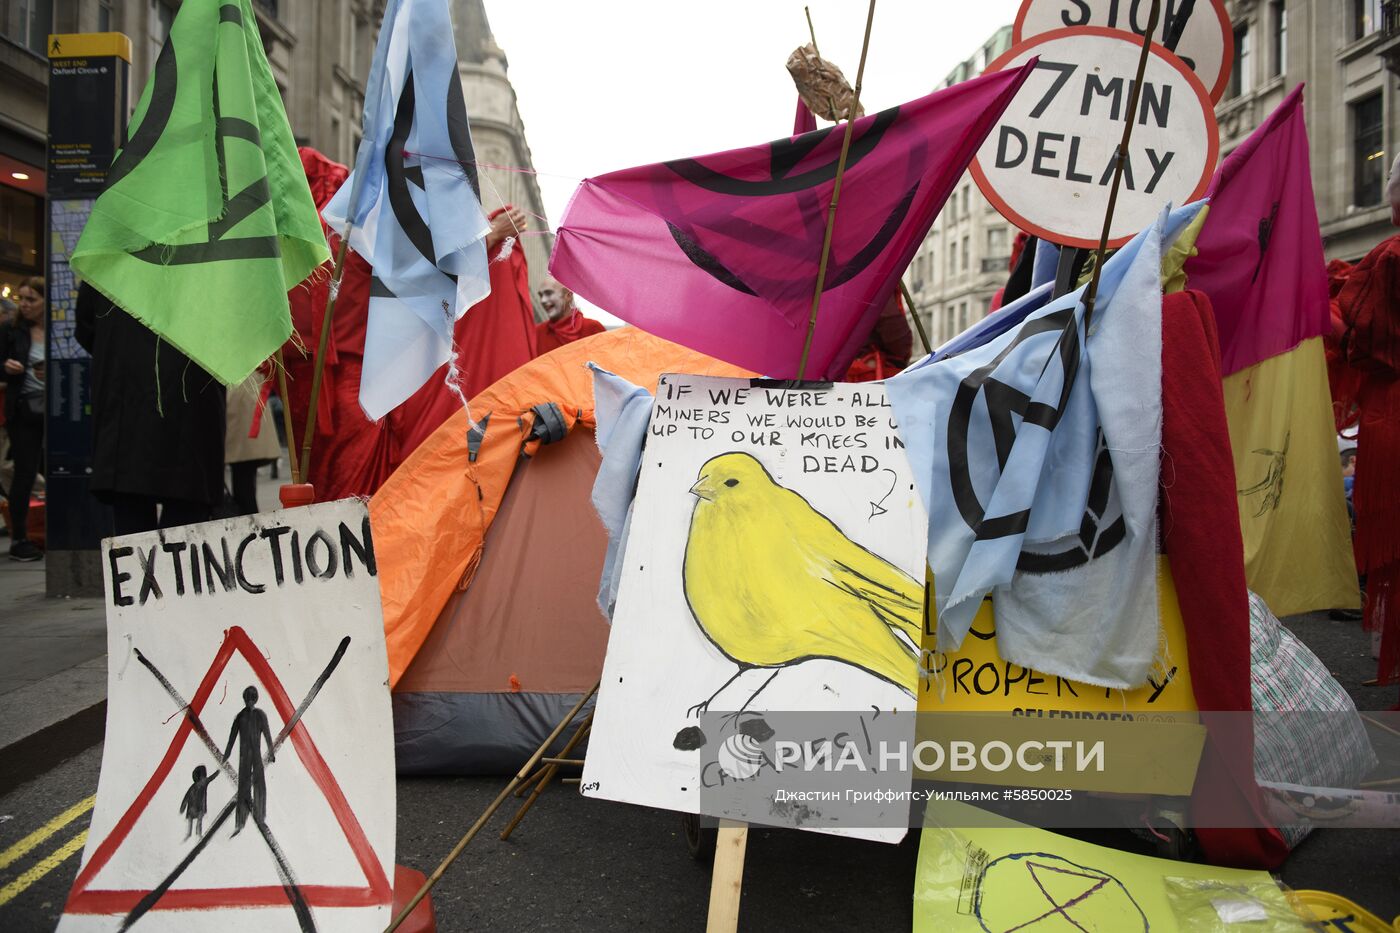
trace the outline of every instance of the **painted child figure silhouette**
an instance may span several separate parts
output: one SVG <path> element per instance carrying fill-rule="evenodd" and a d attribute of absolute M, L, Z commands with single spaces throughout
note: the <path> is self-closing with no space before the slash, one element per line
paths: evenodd
<path fill-rule="evenodd" d="M 235 829 L 231 837 L 242 831 L 250 813 L 254 815 L 255 823 L 263 823 L 266 815 L 266 785 L 264 765 L 261 755 L 261 740 L 266 740 L 268 748 L 268 763 L 275 762 L 275 756 L 266 713 L 255 707 L 260 694 L 253 685 L 243 691 L 245 706 L 234 719 L 224 754 L 225 761 L 229 760 L 235 741 L 239 744 L 240 754 L 238 772 L 237 805 L 235 816 Z"/>
<path fill-rule="evenodd" d="M 203 834 L 203 820 L 207 810 L 207 788 L 215 775 L 208 774 L 204 765 L 194 767 L 192 774 L 192 783 L 182 799 L 179 811 L 185 816 L 187 823 L 187 832 L 184 839 L 188 840 L 192 833 L 201 838 Z"/>

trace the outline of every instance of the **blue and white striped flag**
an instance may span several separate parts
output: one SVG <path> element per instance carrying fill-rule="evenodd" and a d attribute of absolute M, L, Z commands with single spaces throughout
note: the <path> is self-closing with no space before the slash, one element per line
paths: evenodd
<path fill-rule="evenodd" d="M 1199 203 L 1168 213 L 1117 252 L 1104 266 L 1090 334 L 1084 333 L 1083 289 L 1049 302 L 1041 289 L 1002 310 L 952 345 L 887 382 L 889 397 L 930 517 L 928 558 L 934 577 L 940 650 L 958 650 L 985 595 L 995 590 L 998 648 L 1004 660 L 1043 672 L 1103 686 L 1130 688 L 1144 684 L 1157 653 L 1156 516 L 1161 424 L 1160 256 L 1200 208 Z"/>
<path fill-rule="evenodd" d="M 459 74 L 448 0 L 389 0 L 367 83 L 362 139 L 352 173 L 321 214 L 337 233 L 351 220 L 350 244 L 373 268 L 360 394 L 360 404 L 369 418 L 377 421 L 412 395 L 453 355 L 453 323 L 490 292 L 485 238 L 490 226 L 481 207 L 477 170 Z"/>

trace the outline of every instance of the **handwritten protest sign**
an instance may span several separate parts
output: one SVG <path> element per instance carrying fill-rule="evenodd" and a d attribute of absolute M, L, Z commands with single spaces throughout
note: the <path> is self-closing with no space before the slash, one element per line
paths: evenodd
<path fill-rule="evenodd" d="M 767 711 L 856 711 L 903 714 L 912 735 L 923 607 L 926 519 L 882 384 L 825 384 L 793 388 L 774 382 L 666 374 L 659 381 L 624 558 L 625 562 L 582 785 L 584 795 L 701 813 L 702 789 L 755 778 L 772 766 L 774 730 L 761 721 Z M 745 715 L 717 723 L 703 713 L 744 710 Z M 896 829 L 870 837 L 897 839 L 905 833 L 902 815 Z"/>
<path fill-rule="evenodd" d="M 972 175 L 988 200 L 1012 223 L 1053 243 L 1086 248 L 1097 247 L 1107 206 L 1118 146 L 1141 51 L 1140 45 L 1125 33 L 1096 26 L 1052 31 L 1017 45 L 989 65 L 989 70 L 1012 69 L 1038 56 L 1038 65 L 980 149 L 971 166 Z M 1208 185 L 1218 153 L 1218 129 L 1209 96 L 1201 81 L 1176 56 L 1154 44 L 1148 62 L 1107 245 L 1118 247 L 1151 223 L 1167 203 L 1180 205 L 1201 197 Z"/>
<path fill-rule="evenodd" d="M 349 500 L 104 540 L 109 676 L 106 738 L 97 801 L 83 858 L 59 930 L 143 930 L 378 931 L 389 921 L 395 825 L 392 730 L 380 596 L 367 509 L 361 501 Z"/>
<path fill-rule="evenodd" d="M 1108 27 L 1140 38 L 1147 29 L 1152 0 L 1023 0 L 1013 26 L 1013 43 L 1018 44 L 1052 31 L 1073 27 Z M 1232 22 L 1222 0 L 1203 0 L 1197 2 L 1185 26 L 1175 52 L 1200 79 L 1215 103 L 1221 99 L 1228 83 L 1234 55 Z M 1184 4 L 1178 0 L 1166 0 L 1152 41 L 1163 44 L 1168 30 Z"/>

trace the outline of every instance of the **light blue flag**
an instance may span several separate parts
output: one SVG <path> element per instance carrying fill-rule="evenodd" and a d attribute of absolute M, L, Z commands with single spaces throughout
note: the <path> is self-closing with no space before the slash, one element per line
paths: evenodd
<path fill-rule="evenodd" d="M 472 306 L 490 293 L 485 241 L 489 226 L 481 206 L 477 171 L 459 73 L 448 0 L 389 0 L 367 83 L 362 139 L 352 173 L 321 213 L 333 230 L 340 233 L 348 219 L 353 225 L 349 243 L 373 268 L 360 393 L 360 404 L 369 418 L 377 421 L 412 395 L 453 355 L 453 324 Z"/>
<path fill-rule="evenodd" d="M 1117 252 L 1103 267 L 1090 337 L 1084 335 L 1082 289 L 1047 303 L 1043 288 L 1026 296 L 918 366 L 885 383 L 918 486 L 930 513 L 928 558 L 934 577 L 940 649 L 958 649 L 984 596 L 996 589 L 999 650 L 1006 661 L 1103 686 L 1132 687 L 1144 683 L 1157 650 L 1155 566 L 1157 465 L 1160 443 L 1160 255 L 1201 207 L 1198 203 L 1169 213 Z"/>
<path fill-rule="evenodd" d="M 609 536 L 609 540 L 598 592 L 599 607 L 608 619 L 612 618 L 620 581 L 623 559 L 641 461 L 641 456 L 654 398 L 648 391 L 589 362 L 594 379 L 595 440 L 603 457 L 591 495 L 592 502 Z"/>

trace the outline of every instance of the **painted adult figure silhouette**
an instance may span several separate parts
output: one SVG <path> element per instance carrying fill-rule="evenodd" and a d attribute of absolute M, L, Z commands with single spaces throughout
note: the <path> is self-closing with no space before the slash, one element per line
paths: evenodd
<path fill-rule="evenodd" d="M 255 706 L 259 697 L 257 689 L 251 685 L 242 692 L 246 707 L 237 714 L 232 724 L 223 759 L 229 760 L 234 743 L 238 741 L 240 755 L 238 773 L 237 802 L 234 836 L 243 830 L 250 811 L 254 814 L 255 822 L 264 822 L 266 814 L 266 784 L 264 766 L 260 753 L 262 739 L 267 741 L 269 763 L 276 760 L 266 714 Z"/>

